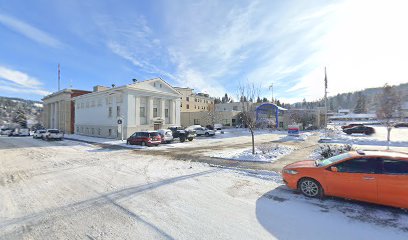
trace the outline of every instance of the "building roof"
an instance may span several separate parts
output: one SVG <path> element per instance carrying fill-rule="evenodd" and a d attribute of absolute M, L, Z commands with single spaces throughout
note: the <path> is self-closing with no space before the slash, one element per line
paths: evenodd
<path fill-rule="evenodd" d="M 285 111 L 288 109 L 279 106 L 273 103 L 270 103 L 266 102 L 268 103 L 263 103 L 256 107 L 257 112 L 259 110 L 270 110 L 274 109 L 274 108 L 279 110 L 281 111 Z"/>
<path fill-rule="evenodd" d="M 67 93 L 82 92 L 86 92 L 91 93 L 91 91 L 75 89 L 71 89 L 67 88 L 69 89 L 63 89 L 59 91 L 55 92 L 52 93 L 48 95 L 43 97 L 42 99 L 43 101 L 48 98 L 50 98 L 56 96 L 60 94 Z"/>
<path fill-rule="evenodd" d="M 129 84 L 121 86 L 108 88 L 108 89 L 96 92 L 91 92 L 87 94 L 82 95 L 74 98 L 75 99 L 89 96 L 91 95 L 103 93 L 113 91 L 119 91 L 125 89 L 137 89 L 138 85 L 144 84 L 149 82 L 152 81 L 161 81 L 171 89 L 173 90 L 174 94 L 181 95 L 177 90 L 161 78 L 155 78 L 146 80 L 142 81 L 139 81 Z"/>
<path fill-rule="evenodd" d="M 338 115 L 330 117 L 330 119 L 355 119 L 362 118 L 360 119 L 371 118 L 376 118 L 376 114 L 348 114 L 344 115 Z"/>

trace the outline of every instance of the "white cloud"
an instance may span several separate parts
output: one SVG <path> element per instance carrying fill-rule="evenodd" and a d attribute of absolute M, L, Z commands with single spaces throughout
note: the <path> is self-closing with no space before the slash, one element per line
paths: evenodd
<path fill-rule="evenodd" d="M 0 66 L 0 77 L 1 83 L 0 88 L 4 91 L 14 92 L 27 93 L 31 93 L 37 95 L 43 96 L 51 93 L 47 91 L 41 87 L 42 83 L 35 78 L 28 75 L 28 74 L 2 66 Z"/>
<path fill-rule="evenodd" d="M 57 39 L 53 37 L 49 34 L 34 27 L 22 21 L 6 15 L 2 14 L 0 14 L 0 23 L 6 26 L 12 30 L 21 34 L 39 43 L 47 45 L 53 47 L 57 48 L 63 46 L 63 44 Z"/>

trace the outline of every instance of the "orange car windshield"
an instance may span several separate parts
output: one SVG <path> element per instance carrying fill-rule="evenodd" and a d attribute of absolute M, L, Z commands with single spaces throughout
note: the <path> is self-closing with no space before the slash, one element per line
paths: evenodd
<path fill-rule="evenodd" d="M 338 162 L 347 158 L 351 157 L 351 154 L 347 153 L 342 153 L 344 154 L 337 155 L 323 160 L 319 162 L 318 161 L 318 166 L 321 167 L 323 167 L 331 164 L 334 163 Z"/>

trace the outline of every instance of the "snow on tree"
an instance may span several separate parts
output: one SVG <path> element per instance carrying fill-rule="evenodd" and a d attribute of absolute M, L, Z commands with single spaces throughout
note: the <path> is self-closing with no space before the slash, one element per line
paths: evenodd
<path fill-rule="evenodd" d="M 378 97 L 378 104 L 376 114 L 378 118 L 387 129 L 387 135 L 388 147 L 389 147 L 391 131 L 395 124 L 397 119 L 401 118 L 401 100 L 400 95 L 395 88 L 386 84 L 383 88 L 381 93 Z"/>
<path fill-rule="evenodd" d="M 13 117 L 12 122 L 16 123 L 20 125 L 20 127 L 25 128 L 27 128 L 27 118 L 24 111 L 20 108 L 18 109 L 17 109 L 14 116 Z"/>
<path fill-rule="evenodd" d="M 361 92 L 358 92 L 357 95 L 357 103 L 354 109 L 354 113 L 359 114 L 363 113 L 367 113 L 366 99 L 365 95 Z"/>

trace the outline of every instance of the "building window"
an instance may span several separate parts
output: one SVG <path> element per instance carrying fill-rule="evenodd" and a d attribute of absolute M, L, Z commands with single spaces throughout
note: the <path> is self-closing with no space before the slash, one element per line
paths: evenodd
<path fill-rule="evenodd" d="M 76 130 L 76 132 L 79 132 L 79 127 L 77 125 Z"/>
<path fill-rule="evenodd" d="M 120 110 L 120 106 L 117 106 L 117 117 L 119 117 L 121 113 Z"/>
<path fill-rule="evenodd" d="M 84 108 L 84 104 L 85 103 L 81 102 L 81 108 Z"/>
<path fill-rule="evenodd" d="M 92 100 L 90 106 L 91 107 L 95 107 L 95 102 L 96 101 Z"/>
<path fill-rule="evenodd" d="M 98 128 L 98 135 L 101 135 L 101 128 Z"/>
<path fill-rule="evenodd" d="M 183 106 L 181 102 L 180 107 L 182 107 Z"/>
<path fill-rule="evenodd" d="M 189 101 L 189 97 L 186 97 L 186 101 Z"/>
<path fill-rule="evenodd" d="M 232 126 L 236 126 L 236 119 L 232 119 L 231 122 L 232 120 Z"/>
<path fill-rule="evenodd" d="M 279 127 L 282 128 L 283 128 L 283 122 L 279 122 Z"/>
<path fill-rule="evenodd" d="M 169 109 L 165 109 L 165 118 L 168 118 L 169 116 Z"/>
<path fill-rule="evenodd" d="M 112 136 L 112 129 L 109 129 L 108 132 L 108 136 Z"/>
<path fill-rule="evenodd" d="M 99 98 L 97 101 L 97 105 L 98 107 L 102 106 L 102 100 Z"/>
<path fill-rule="evenodd" d="M 196 110 L 196 106 L 194 106 L 195 108 Z"/>
<path fill-rule="evenodd" d="M 154 118 L 158 117 L 158 108 L 153 108 L 153 117 L 156 117 Z"/>
<path fill-rule="evenodd" d="M 156 82 L 155 81 L 153 85 L 154 85 L 155 88 L 156 86 Z"/>
<path fill-rule="evenodd" d="M 160 84 L 160 88 L 162 88 L 162 84 Z"/>
<path fill-rule="evenodd" d="M 189 109 L 189 104 L 187 104 L 186 107 L 186 109 Z"/>
<path fill-rule="evenodd" d="M 145 107 L 140 107 L 140 117 L 145 117 L 146 116 L 145 113 Z"/>
<path fill-rule="evenodd" d="M 83 127 L 81 127 L 81 131 L 79 132 L 83 133 Z"/>
<path fill-rule="evenodd" d="M 236 111 L 238 111 L 238 106 L 233 106 L 233 110 Z"/>
<path fill-rule="evenodd" d="M 108 110 L 108 117 L 112 117 L 112 107 L 109 107 Z"/>
<path fill-rule="evenodd" d="M 199 125 L 200 123 L 199 124 L 199 119 L 194 119 L 194 125 Z"/>
<path fill-rule="evenodd" d="M 91 134 L 94 135 L 94 128 L 91 128 Z"/>

